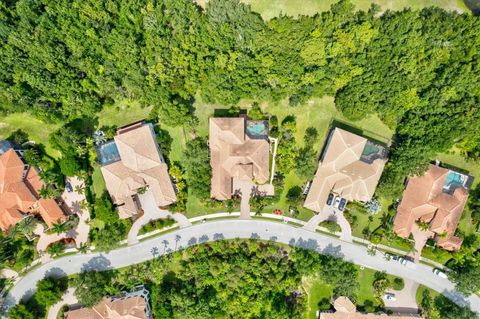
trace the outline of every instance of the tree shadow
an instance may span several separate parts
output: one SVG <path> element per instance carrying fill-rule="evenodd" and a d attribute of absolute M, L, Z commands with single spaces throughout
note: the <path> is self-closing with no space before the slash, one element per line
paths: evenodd
<path fill-rule="evenodd" d="M 57 279 L 62 278 L 67 276 L 66 272 L 62 269 L 58 267 L 53 267 L 45 272 L 45 274 L 44 278 L 50 278 Z"/>
<path fill-rule="evenodd" d="M 221 233 L 216 233 L 213 235 L 213 239 L 216 240 L 223 240 L 225 238 L 223 234 Z"/>
<path fill-rule="evenodd" d="M 255 240 L 260 239 L 260 236 L 256 233 L 252 233 L 250 237 L 250 239 L 254 239 Z"/>
<path fill-rule="evenodd" d="M 197 244 L 197 238 L 195 237 L 193 237 L 189 239 L 187 244 L 189 245 L 187 246 L 192 246 Z"/>
<path fill-rule="evenodd" d="M 110 260 L 109 260 L 105 257 L 101 255 L 101 256 L 94 257 L 90 259 L 87 263 L 83 264 L 81 271 L 81 272 L 96 271 L 102 271 L 107 270 L 112 268 Z"/>
<path fill-rule="evenodd" d="M 208 241 L 209 239 L 210 238 L 206 235 L 202 235 L 199 239 L 199 243 L 203 243 Z"/>
<path fill-rule="evenodd" d="M 323 254 L 338 258 L 343 258 L 344 256 L 342 252 L 341 254 L 341 247 L 340 245 L 336 246 L 331 245 L 333 244 L 328 244 L 322 251 L 322 255 Z"/>

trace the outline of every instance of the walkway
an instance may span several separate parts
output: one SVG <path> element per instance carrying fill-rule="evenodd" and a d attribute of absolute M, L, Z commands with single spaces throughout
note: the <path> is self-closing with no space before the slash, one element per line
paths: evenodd
<path fill-rule="evenodd" d="M 59 277 L 73 274 L 88 270 L 102 270 L 119 268 L 146 261 L 185 247 L 214 240 L 245 238 L 254 238 L 275 241 L 280 243 L 298 246 L 324 254 L 341 257 L 350 262 L 379 271 L 385 272 L 426 286 L 442 294 L 462 306 L 469 305 L 475 311 L 480 312 L 480 297 L 472 295 L 467 298 L 454 291 L 454 284 L 447 279 L 441 278 L 433 274 L 432 268 L 423 264 L 417 264 L 415 269 L 408 268 L 392 260 L 385 260 L 382 254 L 368 255 L 366 247 L 346 242 L 336 238 L 301 228 L 297 228 L 287 224 L 263 220 L 218 220 L 194 225 L 176 230 L 141 242 L 135 245 L 121 248 L 105 253 L 78 254 L 59 258 L 31 270 L 12 288 L 5 302 L 7 308 L 11 307 L 21 299 L 31 297 L 37 282 L 47 275 Z"/>
<path fill-rule="evenodd" d="M 57 319 L 58 314 L 61 309 L 64 305 L 73 305 L 78 304 L 78 300 L 75 296 L 74 292 L 75 292 L 74 288 L 69 288 L 63 295 L 61 300 L 49 308 L 47 316 L 47 319 Z"/>
<path fill-rule="evenodd" d="M 311 231 L 315 231 L 320 223 L 327 220 L 335 222 L 339 225 L 341 229 L 340 238 L 341 239 L 348 242 L 353 242 L 351 227 L 349 223 L 346 219 L 341 211 L 330 206 L 325 205 L 322 211 L 311 218 L 304 227 L 306 229 Z"/>
<path fill-rule="evenodd" d="M 432 231 L 428 230 L 424 231 L 420 229 L 416 223 L 414 223 L 412 227 L 412 233 L 415 243 L 414 248 L 415 248 L 414 252 L 410 253 L 409 256 L 413 258 L 416 262 L 420 259 L 421 253 L 426 243 L 429 238 L 433 238 L 435 235 Z"/>
<path fill-rule="evenodd" d="M 183 214 L 177 213 L 173 214 L 167 210 L 161 209 L 157 206 L 152 192 L 148 190 L 143 194 L 139 195 L 139 199 L 142 207 L 144 211 L 144 214 L 134 222 L 128 234 L 127 241 L 128 245 L 132 245 L 138 243 L 138 234 L 142 227 L 150 222 L 150 221 L 159 219 L 172 218 L 182 227 L 190 226 L 191 224 L 188 220 Z"/>

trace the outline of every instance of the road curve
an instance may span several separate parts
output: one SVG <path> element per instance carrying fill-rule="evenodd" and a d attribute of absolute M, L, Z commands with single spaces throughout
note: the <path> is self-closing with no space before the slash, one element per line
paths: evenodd
<path fill-rule="evenodd" d="M 461 306 L 469 305 L 472 310 L 480 313 L 480 298 L 474 294 L 467 298 L 454 291 L 454 284 L 433 274 L 431 267 L 421 264 L 416 264 L 415 268 L 409 268 L 394 261 L 387 261 L 380 252 L 374 256 L 368 255 L 366 247 L 351 243 L 345 242 L 333 237 L 282 223 L 256 219 L 252 220 L 219 220 L 193 225 L 126 247 L 119 248 L 108 253 L 77 254 L 56 259 L 32 270 L 16 283 L 9 293 L 4 304 L 4 309 L 8 309 L 24 298 L 29 298 L 34 292 L 37 282 L 47 275 L 59 277 L 78 273 L 87 270 L 105 270 L 125 267 L 136 263 L 140 263 L 185 247 L 209 241 L 225 239 L 246 238 L 254 238 L 274 241 L 297 246 L 316 251 L 320 253 L 341 257 L 353 263 L 417 282 L 443 294 L 450 299 Z"/>

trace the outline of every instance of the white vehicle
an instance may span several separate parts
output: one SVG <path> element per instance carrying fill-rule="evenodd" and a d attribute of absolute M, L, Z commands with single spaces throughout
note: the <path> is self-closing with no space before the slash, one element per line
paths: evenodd
<path fill-rule="evenodd" d="M 382 298 L 385 300 L 392 301 L 396 301 L 396 299 L 395 294 L 391 293 L 385 293 Z"/>
<path fill-rule="evenodd" d="M 334 202 L 332 206 L 335 208 L 338 208 L 338 206 L 341 200 L 341 198 L 342 197 L 338 196 L 334 199 Z"/>
<path fill-rule="evenodd" d="M 433 272 L 436 275 L 442 278 L 447 279 L 448 279 L 448 277 L 445 273 L 438 269 L 434 269 Z"/>

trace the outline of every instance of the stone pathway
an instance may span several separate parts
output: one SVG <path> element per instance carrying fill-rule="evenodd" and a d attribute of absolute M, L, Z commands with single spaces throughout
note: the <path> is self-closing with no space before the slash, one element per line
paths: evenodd
<path fill-rule="evenodd" d="M 90 226 L 88 222 L 90 217 L 88 209 L 81 209 L 81 202 L 85 200 L 85 195 L 77 192 L 77 187 L 83 188 L 84 186 L 83 182 L 76 177 L 68 177 L 67 180 L 72 185 L 73 191 L 68 193 L 66 189 L 61 197 L 72 213 L 79 216 L 79 222 L 76 228 L 71 230 L 66 233 L 58 234 L 50 234 L 46 233 L 43 225 L 39 223 L 36 226 L 34 230 L 34 234 L 38 235 L 39 239 L 36 248 L 40 255 L 42 263 L 52 260 L 46 251 L 49 245 L 65 238 L 74 238 L 78 248 L 81 244 L 85 244 L 88 240 L 88 237 Z"/>
<path fill-rule="evenodd" d="M 75 292 L 74 288 L 69 288 L 63 295 L 61 300 L 49 308 L 47 316 L 47 319 L 57 319 L 58 314 L 61 309 L 64 305 L 69 305 L 67 306 L 79 304 L 78 303 L 78 299 L 75 297 L 74 292 Z"/>

